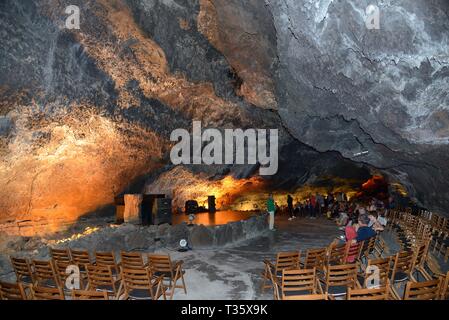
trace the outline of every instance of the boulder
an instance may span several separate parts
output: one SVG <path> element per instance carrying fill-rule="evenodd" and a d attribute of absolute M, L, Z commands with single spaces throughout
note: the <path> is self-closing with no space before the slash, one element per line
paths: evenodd
<path fill-rule="evenodd" d="M 214 235 L 212 231 L 208 228 L 203 225 L 198 225 L 200 226 L 195 226 L 191 231 L 189 239 L 189 243 L 192 248 L 203 248 L 212 247 L 214 244 Z"/>

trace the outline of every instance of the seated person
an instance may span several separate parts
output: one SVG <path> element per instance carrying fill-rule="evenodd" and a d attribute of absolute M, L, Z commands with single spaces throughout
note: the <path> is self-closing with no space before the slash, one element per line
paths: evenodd
<path fill-rule="evenodd" d="M 372 237 L 376 236 L 376 232 L 372 228 L 368 226 L 371 220 L 367 214 L 360 214 L 358 220 L 359 227 L 357 231 L 357 236 L 355 240 L 358 242 L 364 241 L 369 239 Z"/>

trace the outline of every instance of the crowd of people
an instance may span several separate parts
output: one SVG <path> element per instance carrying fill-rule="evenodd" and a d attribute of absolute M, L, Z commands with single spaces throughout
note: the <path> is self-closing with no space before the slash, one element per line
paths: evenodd
<path fill-rule="evenodd" d="M 391 197 L 387 201 L 383 201 L 373 198 L 369 203 L 365 203 L 354 201 L 349 201 L 345 193 L 341 193 L 324 195 L 318 193 L 309 196 L 306 200 L 293 202 L 293 196 L 287 195 L 287 205 L 281 208 L 274 200 L 271 193 L 266 205 L 270 214 L 270 229 L 274 231 L 274 217 L 275 213 L 287 212 L 289 216 L 288 220 L 290 221 L 299 217 L 315 219 L 319 216 L 324 216 L 328 219 L 336 221 L 337 225 L 345 234 L 346 241 L 350 241 L 355 239 L 359 241 L 367 235 L 383 231 L 387 223 L 386 214 L 386 210 L 394 208 L 394 202 Z"/>

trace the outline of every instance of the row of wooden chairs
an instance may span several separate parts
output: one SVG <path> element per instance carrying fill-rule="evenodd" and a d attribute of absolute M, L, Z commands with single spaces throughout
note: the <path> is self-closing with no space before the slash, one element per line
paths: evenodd
<path fill-rule="evenodd" d="M 47 261 L 31 260 L 21 258 L 11 257 L 11 261 L 16 274 L 17 282 L 36 288 L 64 288 L 65 283 L 70 275 L 70 268 L 74 266 L 78 268 L 80 289 L 87 290 L 107 291 L 109 298 L 137 299 L 141 296 L 153 299 L 168 296 L 172 300 L 176 289 L 183 289 L 187 293 L 184 277 L 183 261 L 171 261 L 169 255 L 148 254 L 146 263 L 142 253 L 136 252 L 120 252 L 120 263 L 117 263 L 113 252 L 95 252 L 95 260 L 91 259 L 88 251 L 74 251 L 70 249 L 51 249 L 52 260 Z"/>
<path fill-rule="evenodd" d="M 9 283 L 0 281 L 0 300 L 65 300 L 67 296 L 62 288 L 60 287 L 53 288 L 30 285 L 26 285 L 19 282 L 13 283 Z M 71 300 L 108 300 L 108 293 L 103 291 L 83 290 L 79 290 L 73 289 L 70 294 Z"/>
<path fill-rule="evenodd" d="M 265 267 L 261 277 L 263 278 L 262 291 L 271 287 L 269 272 L 279 277 L 283 269 L 309 269 L 316 268 L 319 272 L 323 272 L 326 265 L 339 265 L 356 262 L 360 262 L 360 266 L 371 256 L 380 257 L 382 250 L 376 248 L 377 237 L 374 237 L 369 240 L 355 243 L 346 243 L 340 244 L 332 243 L 329 247 L 309 249 L 302 256 L 300 251 L 294 252 L 284 252 L 278 253 L 275 262 L 264 260 Z"/>
<path fill-rule="evenodd" d="M 363 286 L 358 282 L 357 264 L 327 266 L 325 269 L 325 276 L 321 278 L 315 268 L 311 269 L 295 269 L 283 270 L 281 280 L 277 279 L 271 274 L 275 299 L 286 300 L 325 300 L 345 296 L 347 300 L 439 300 L 448 298 L 448 288 L 449 272 L 446 277 L 421 282 L 407 281 L 403 295 L 398 294 L 396 290 L 388 278 L 384 282 L 380 282 L 375 286 Z"/>

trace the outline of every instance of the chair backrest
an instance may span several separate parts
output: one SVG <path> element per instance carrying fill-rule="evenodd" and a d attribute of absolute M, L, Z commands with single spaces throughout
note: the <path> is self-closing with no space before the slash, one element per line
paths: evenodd
<path fill-rule="evenodd" d="M 97 252 L 96 250 L 95 255 L 95 261 L 96 265 L 109 266 L 117 267 L 116 266 L 116 261 L 114 252 Z"/>
<path fill-rule="evenodd" d="M 319 270 L 322 270 L 326 261 L 327 253 L 327 248 L 321 248 L 317 249 L 311 249 L 307 250 L 305 255 L 304 262 L 304 268 L 307 269 L 311 269 L 315 268 Z"/>
<path fill-rule="evenodd" d="M 73 264 L 65 261 L 53 261 L 53 263 L 55 267 L 55 269 L 59 278 L 60 283 L 63 284 L 67 278 L 70 274 L 71 273 L 66 273 L 68 267 L 72 265 Z"/>
<path fill-rule="evenodd" d="M 325 270 L 326 270 L 326 274 L 325 281 L 326 289 L 332 286 L 344 286 L 352 288 L 355 288 L 357 283 L 357 278 L 358 266 L 355 262 L 354 264 L 334 265 L 328 265 Z"/>
<path fill-rule="evenodd" d="M 116 289 L 112 271 L 110 266 L 102 265 L 86 265 L 87 272 L 89 289 L 93 290 L 103 286 L 109 286 L 113 288 L 115 293 Z"/>
<path fill-rule="evenodd" d="M 153 254 L 148 254 L 148 262 L 151 269 L 154 272 L 168 273 L 172 273 L 173 272 L 172 263 L 169 255 Z"/>
<path fill-rule="evenodd" d="M 305 291 L 310 294 L 317 294 L 317 285 L 318 283 L 316 275 L 316 268 L 311 269 L 304 269 L 284 270 L 282 271 L 281 290 L 282 296 L 283 298 L 291 293 L 300 292 Z"/>
<path fill-rule="evenodd" d="M 428 249 L 430 245 L 430 239 L 421 242 L 417 244 L 418 245 L 414 247 L 415 256 L 414 261 L 414 267 L 423 267 L 425 264 L 427 258 L 428 250 Z"/>
<path fill-rule="evenodd" d="M 133 290 L 146 290 L 148 293 L 148 297 L 151 297 L 151 299 L 155 299 L 155 296 L 161 293 L 158 289 L 159 281 L 160 280 L 154 279 L 153 280 L 152 273 L 149 268 L 140 268 L 135 267 L 131 268 L 121 268 L 121 275 L 125 292 L 129 296 Z M 156 287 L 156 292 L 152 289 Z"/>
<path fill-rule="evenodd" d="M 298 251 L 296 252 L 281 252 L 277 254 L 275 266 L 275 274 L 276 274 L 284 269 L 290 269 L 294 268 L 299 269 L 300 267 L 300 252 Z"/>
<path fill-rule="evenodd" d="M 353 242 L 347 242 L 346 245 L 345 252 L 343 260 L 343 263 L 353 263 L 359 259 L 362 252 L 362 250 L 364 246 L 364 241 L 360 241 L 362 242 L 351 243 Z"/>
<path fill-rule="evenodd" d="M 60 284 L 59 277 L 55 267 L 53 263 L 53 260 L 47 261 L 34 260 L 33 259 L 32 264 L 34 271 L 34 280 L 36 285 L 40 285 L 44 282 L 48 280 L 52 280 L 53 281 L 55 285 L 59 286 Z"/>
<path fill-rule="evenodd" d="M 374 271 L 373 267 L 377 267 L 378 269 L 376 271 L 378 270 L 379 281 L 381 285 L 385 285 L 389 279 L 391 268 L 391 263 L 393 259 L 393 256 L 388 256 L 390 257 L 375 259 L 369 259 L 367 263 L 365 278 L 365 282 L 363 285 L 366 289 L 367 285 L 366 281 L 367 281 L 369 276 L 370 276 L 369 272 Z"/>
<path fill-rule="evenodd" d="M 346 244 L 339 244 L 337 245 L 333 244 L 329 247 L 328 252 L 328 264 L 341 264 L 343 261 L 345 255 L 346 249 Z"/>
<path fill-rule="evenodd" d="M 121 262 L 120 263 L 123 269 L 124 268 L 145 268 L 143 258 L 141 253 L 135 252 L 123 252 L 123 250 L 120 254 L 121 258 Z"/>
<path fill-rule="evenodd" d="M 36 286 L 32 285 L 34 286 L 31 286 L 31 291 L 32 299 L 35 300 L 64 300 L 65 298 L 63 290 L 59 287 L 55 288 L 50 288 L 46 287 Z"/>
<path fill-rule="evenodd" d="M 374 236 L 365 241 L 364 242 L 362 250 L 362 255 L 368 258 L 369 256 L 373 251 L 375 247 L 378 236 Z"/>
<path fill-rule="evenodd" d="M 390 296 L 390 285 L 388 280 L 387 279 L 387 283 L 382 287 L 374 289 L 357 289 L 349 288 L 348 291 L 347 296 L 347 300 L 389 300 Z"/>
<path fill-rule="evenodd" d="M 96 291 L 76 290 L 72 290 L 71 296 L 73 301 L 74 300 L 109 300 L 107 292 Z"/>
<path fill-rule="evenodd" d="M 70 249 L 70 252 L 73 262 L 74 263 L 78 265 L 85 265 L 93 263 L 90 257 L 89 251 L 85 250 L 78 250 Z"/>
<path fill-rule="evenodd" d="M 412 251 L 402 251 L 397 253 L 395 257 L 394 262 L 393 270 L 391 276 L 391 281 L 393 282 L 396 273 L 399 272 L 403 272 L 409 275 L 411 272 L 414 264 L 415 258 L 415 253 Z"/>
<path fill-rule="evenodd" d="M 442 279 L 440 278 L 438 279 L 429 281 L 421 282 L 415 282 L 409 281 L 406 286 L 404 296 L 404 300 L 436 300 L 440 299 Z"/>
<path fill-rule="evenodd" d="M 129 290 L 136 289 L 151 289 L 152 285 L 152 274 L 149 268 L 140 268 L 134 267 L 136 268 L 123 268 L 121 271 L 122 279 L 125 289 Z"/>
<path fill-rule="evenodd" d="M 61 249 L 50 248 L 50 252 L 51 256 L 55 261 L 62 262 L 71 263 L 72 259 L 71 258 L 69 248 Z"/>
<path fill-rule="evenodd" d="M 14 283 L 8 283 L 1 281 L 0 282 L 0 300 L 26 300 L 27 298 L 25 291 L 21 283 L 20 282 Z"/>
<path fill-rule="evenodd" d="M 303 295 L 287 296 L 282 299 L 284 300 L 304 300 L 308 301 L 319 300 L 328 300 L 328 294 L 326 293 L 322 294 L 319 294 Z"/>
<path fill-rule="evenodd" d="M 23 278 L 28 277 L 31 282 L 33 281 L 33 274 L 32 270 L 31 265 L 28 259 L 24 258 L 19 258 L 11 257 L 11 262 L 16 275 L 17 281 L 21 282 L 22 280 L 23 282 Z"/>

